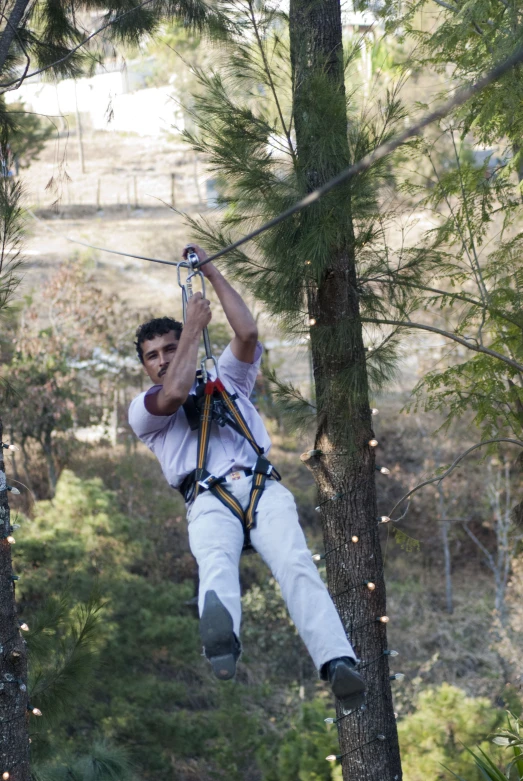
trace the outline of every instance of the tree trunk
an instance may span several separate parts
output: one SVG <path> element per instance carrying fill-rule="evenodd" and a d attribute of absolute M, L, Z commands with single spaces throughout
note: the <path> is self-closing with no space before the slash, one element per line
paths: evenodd
<path fill-rule="evenodd" d="M 52 440 L 52 432 L 48 430 L 44 434 L 44 438 L 41 444 L 46 460 L 49 485 L 49 493 L 50 499 L 54 497 L 56 491 L 57 481 L 58 480 L 53 453 Z"/>
<path fill-rule="evenodd" d="M 0 72 L 2 72 L 9 53 L 9 50 L 14 39 L 18 34 L 24 14 L 28 6 L 29 0 L 16 0 L 7 19 L 6 17 L 6 24 L 0 36 Z"/>
<path fill-rule="evenodd" d="M 2 447 L 0 450 L 0 640 L 0 775 L 7 773 L 10 781 L 30 781 L 29 760 L 27 676 L 27 665 L 25 645 L 22 639 L 16 612 L 15 591 L 12 573 L 11 545 L 6 538 L 11 533 L 9 505 L 7 499 L 7 488 Z M 0 419 L 0 443 L 2 439 L 2 423 Z"/>
<path fill-rule="evenodd" d="M 386 600 L 376 503 L 374 454 L 369 444 L 372 434 L 364 347 L 358 300 L 350 190 L 349 186 L 307 211 L 302 220 L 317 220 L 317 231 L 322 231 L 333 213 L 338 215 L 334 237 L 320 260 L 317 256 L 310 266 L 319 270 L 309 286 L 309 315 L 311 319 L 311 345 L 319 420 L 315 449 L 341 455 L 313 457 L 312 464 L 319 491 L 329 587 L 349 637 L 362 663 L 362 671 L 367 683 L 367 708 L 347 716 L 338 722 L 344 781 L 400 781 L 402 775 L 388 666 L 386 625 L 377 619 L 386 614 Z M 347 135 L 340 0 L 290 0 L 290 34 L 298 172 L 305 190 L 312 190 L 343 168 L 350 160 Z M 371 580 L 377 587 L 371 592 L 364 583 Z"/>
<path fill-rule="evenodd" d="M 446 593 L 446 609 L 449 614 L 453 614 L 453 596 L 452 581 L 451 560 L 449 538 L 450 525 L 447 519 L 447 511 L 442 484 L 438 484 L 438 492 L 441 528 L 442 541 L 444 556 L 445 587 Z M 439 468 L 439 461 L 437 465 Z"/>

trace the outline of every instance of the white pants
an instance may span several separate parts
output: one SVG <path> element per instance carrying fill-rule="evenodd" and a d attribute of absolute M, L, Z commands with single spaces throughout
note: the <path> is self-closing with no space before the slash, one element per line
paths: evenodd
<path fill-rule="evenodd" d="M 297 510 L 292 494 L 278 482 L 268 479 L 257 509 L 257 525 L 251 532 L 251 543 L 267 564 L 280 587 L 290 615 L 318 670 L 329 660 L 344 656 L 355 657 L 336 609 L 311 557 L 298 518 Z M 239 562 L 244 540 L 242 524 L 221 502 L 208 491 L 199 495 L 189 509 L 188 516 L 190 548 L 199 565 L 199 610 L 201 616 L 206 591 L 214 590 L 233 618 L 235 635 L 240 636 L 241 600 L 239 577 Z M 246 477 L 232 483 L 226 483 L 226 487 L 246 509 L 248 502 L 252 478 Z"/>

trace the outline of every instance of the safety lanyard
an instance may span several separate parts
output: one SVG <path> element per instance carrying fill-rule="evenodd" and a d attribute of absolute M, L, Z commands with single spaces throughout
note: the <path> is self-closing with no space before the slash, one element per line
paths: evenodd
<path fill-rule="evenodd" d="M 194 250 L 189 250 L 187 254 L 187 260 L 177 263 L 177 271 L 178 283 L 182 291 L 182 310 L 183 322 L 185 326 L 188 301 L 193 297 L 193 280 L 196 276 L 200 279 L 202 296 L 205 298 L 205 279 L 203 273 L 194 267 L 200 261 Z M 207 377 L 206 363 L 210 360 L 213 362 L 217 377 L 218 375 L 218 363 L 212 352 L 207 326 L 203 330 L 203 337 L 205 352 L 205 357 L 201 362 L 201 370 L 205 381 Z M 182 269 L 187 270 L 185 281 L 182 281 Z"/>

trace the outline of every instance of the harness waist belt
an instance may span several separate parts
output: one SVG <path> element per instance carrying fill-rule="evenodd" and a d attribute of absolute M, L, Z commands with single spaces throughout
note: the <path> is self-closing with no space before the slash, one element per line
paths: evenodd
<path fill-rule="evenodd" d="M 248 477 L 253 474 L 253 469 L 249 468 L 245 468 L 247 469 L 242 469 L 234 470 L 230 472 L 223 477 L 226 482 L 234 482 L 242 478 Z"/>
<path fill-rule="evenodd" d="M 236 404 L 236 395 L 230 395 L 219 378 L 199 384 L 199 390 L 191 400 L 191 405 L 184 404 L 188 420 L 196 418 L 195 413 L 199 413 L 198 430 L 197 468 L 185 478 L 179 489 L 188 503 L 197 497 L 201 491 L 208 490 L 215 496 L 236 516 L 243 526 L 245 538 L 245 547 L 250 547 L 249 532 L 256 524 L 256 510 L 267 479 L 281 480 L 280 476 L 263 454 L 263 449 L 256 442 L 246 422 Z M 234 470 L 225 476 L 217 477 L 206 469 L 207 454 L 211 425 L 214 421 L 221 425 L 230 425 L 248 441 L 258 457 L 253 469 Z M 253 478 L 248 506 L 245 510 L 233 495 L 228 492 L 223 484 L 243 477 L 253 474 Z"/>

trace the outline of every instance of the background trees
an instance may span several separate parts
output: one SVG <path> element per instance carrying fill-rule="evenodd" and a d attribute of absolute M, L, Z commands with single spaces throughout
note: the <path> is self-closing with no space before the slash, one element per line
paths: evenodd
<path fill-rule="evenodd" d="M 37 443 L 47 464 L 48 493 L 53 496 L 60 470 L 74 444 L 74 430 L 96 424 L 106 427 L 106 435 L 110 436 L 109 428 L 115 390 L 136 376 L 136 367 L 126 361 L 132 351 L 133 324 L 117 297 L 103 294 L 89 274 L 77 264 L 60 268 L 47 285 L 45 302 L 31 302 L 21 311 L 11 359 L 4 367 L 4 373 L 15 390 L 10 407 L 9 426 L 13 436 L 20 445 L 26 472 L 30 471 L 27 447 L 31 442 Z"/>
<path fill-rule="evenodd" d="M 382 650 L 383 626 L 363 623 L 384 611 L 376 520 L 418 482 L 445 466 L 476 437 L 466 425 L 474 415 L 481 437 L 503 434 L 519 437 L 521 396 L 519 232 L 520 204 L 512 163 L 498 147 L 480 158 L 468 109 L 302 214 L 229 257 L 226 267 L 263 302 L 262 333 L 281 321 L 286 340 L 311 344 L 318 390 L 314 400 L 278 380 L 278 394 L 305 424 L 305 436 L 274 426 L 275 458 L 297 498 L 312 550 L 319 550 L 324 523 L 329 582 L 379 698 L 386 691 L 386 705 L 371 699 L 369 711 L 343 720 L 340 750 L 336 727 L 321 722 L 334 716 L 328 688 L 319 683 L 282 608 L 278 593 L 255 558 L 243 562 L 245 651 L 236 688 L 217 688 L 197 655 L 196 622 L 191 602 L 196 574 L 183 535 L 181 504 L 163 483 L 148 453 L 131 442 L 120 415 L 118 436 L 99 440 L 94 447 L 78 443 L 78 426 L 100 422 L 102 436 L 120 384 L 130 396 L 136 389 L 124 346 L 131 341 L 135 317 L 106 293 L 109 276 L 103 263 L 96 264 L 96 279 L 64 266 L 42 296 L 28 299 L 2 328 L 3 375 L 19 393 L 2 406 L 14 435 L 25 441 L 27 475 L 19 453 L 6 470 L 34 488 L 37 504 L 11 497 L 23 527 L 16 535 L 24 614 L 35 636 L 32 665 L 46 679 L 77 683 L 79 697 L 53 718 L 50 692 L 29 684 L 44 713 L 33 738 L 35 773 L 52 780 L 73 774 L 87 781 L 99 767 L 128 781 L 133 771 L 149 781 L 237 778 L 243 781 L 341 780 L 342 767 L 324 760 L 365 741 L 395 728 Z M 191 225 L 206 247 L 217 248 L 290 204 L 347 162 L 354 160 L 415 118 L 415 98 L 436 92 L 421 47 L 412 55 L 411 38 L 385 38 L 373 47 L 374 75 L 361 67 L 362 31 L 346 36 L 344 99 L 335 2 L 311 10 L 308 3 L 293 3 L 293 56 L 291 60 L 286 15 L 254 2 L 228 4 L 220 21 L 231 36 L 224 56 L 189 39 L 199 68 L 183 84 L 198 80 L 199 99 L 188 108 L 201 127 L 189 141 L 216 168 L 223 210 Z M 390 672 L 406 672 L 406 680 L 392 682 L 401 742 L 408 756 L 403 777 L 414 781 L 419 770 L 448 777 L 441 760 L 468 781 L 484 778 L 458 742 L 482 742 L 507 707 L 518 714 L 521 634 L 520 551 L 508 506 L 497 534 L 496 495 L 489 505 L 488 465 L 476 457 L 441 485 L 447 511 L 441 514 L 434 485 L 415 495 L 399 523 L 381 530 L 390 608 L 389 645 L 402 653 Z M 476 6 L 463 14 L 438 6 L 460 30 L 419 32 L 428 45 L 439 37 L 441 59 L 474 58 L 474 68 L 453 70 L 454 83 L 481 71 L 487 49 L 469 21 L 486 22 L 489 12 Z M 409 417 L 399 410 L 405 398 L 392 379 L 400 349 L 413 350 L 406 333 L 438 333 L 453 350 L 431 345 L 418 360 L 425 377 Z M 68 666 L 96 578 L 104 600 L 86 650 L 86 678 Z M 375 742 L 344 759 L 345 772 L 383 774 L 393 741 Z M 382 412 L 376 425 L 382 463 L 392 470 L 393 480 L 379 475 L 379 508 L 375 508 L 367 383 Z M 162 31 L 147 53 L 172 45 L 156 72 L 156 83 L 169 76 L 183 32 Z M 453 614 L 448 614 L 442 588 L 441 519 L 447 526 L 446 552 L 453 567 Z M 153 275 L 118 266 L 117 284 L 140 299 Z M 84 232 L 107 230 L 115 247 L 114 221 L 90 225 L 76 202 L 81 224 L 55 223 L 55 230 L 85 238 Z M 495 584 L 482 559 L 499 556 L 500 594 L 506 610 L 505 627 L 494 618 Z M 510 125 L 509 78 L 483 108 L 507 113 L 490 128 Z M 519 501 L 520 475 L 509 450 L 503 486 Z M 164 246 L 172 258 L 172 223 L 148 223 L 143 211 L 144 233 L 165 234 Z M 402 57 L 418 67 L 400 95 L 395 80 Z M 161 285 L 162 308 L 175 301 L 168 275 Z M 76 64 L 80 68 L 111 48 L 106 41 Z M 298 453 L 311 447 L 318 423 L 317 454 L 299 462 Z M 444 422 L 453 422 L 433 448 L 433 430 Z M 42 607 L 67 604 L 56 622 Z M 417 35 L 415 8 L 402 29 Z M 500 31 L 491 61 L 504 54 Z M 378 586 L 373 595 L 363 584 L 370 574 Z M 432 229 L 408 234 L 424 218 Z M 398 22 L 385 7 L 387 31 Z M 327 47 L 327 68 L 314 71 Z M 499 31 L 510 14 L 498 10 Z M 141 139 L 134 148 L 136 159 L 144 153 Z M 128 211 L 124 231 L 134 236 Z M 14 199 L 5 214 L 17 213 Z M 7 194 L 18 186 L 5 180 Z M 222 328 L 215 341 L 227 341 Z"/>

